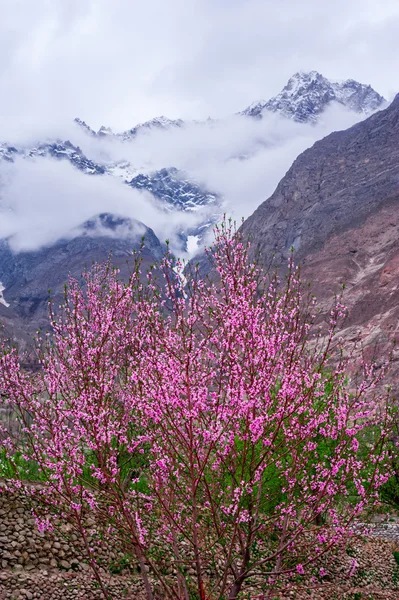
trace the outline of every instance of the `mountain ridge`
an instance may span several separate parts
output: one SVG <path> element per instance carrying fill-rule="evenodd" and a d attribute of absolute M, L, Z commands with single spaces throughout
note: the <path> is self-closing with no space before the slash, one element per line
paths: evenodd
<path fill-rule="evenodd" d="M 60 239 L 55 243 L 41 248 L 37 251 L 13 253 L 6 240 L 0 240 L 0 314 L 8 332 L 26 345 L 26 339 L 39 328 L 48 328 L 47 304 L 50 290 L 52 298 L 57 306 L 62 303 L 64 286 L 69 274 L 80 280 L 82 272 L 94 262 L 107 262 L 112 255 L 112 264 L 120 269 L 122 277 L 127 277 L 130 269 L 133 265 L 133 252 L 141 248 L 143 271 L 162 257 L 165 248 L 150 228 L 135 220 L 107 213 L 101 213 L 86 221 L 71 237 Z"/>
<path fill-rule="evenodd" d="M 235 115 L 262 118 L 263 111 L 277 113 L 284 117 L 303 123 L 308 122 L 314 122 L 333 101 L 356 113 L 368 115 L 387 104 L 386 99 L 373 89 L 371 85 L 361 83 L 353 79 L 348 79 L 340 81 L 327 78 L 316 70 L 311 71 L 298 71 L 290 77 L 287 83 L 279 93 L 267 100 L 255 101 Z M 203 121 L 185 121 L 181 119 L 171 119 L 162 115 L 135 125 L 130 129 L 114 134 L 111 128 L 103 126 L 96 132 L 84 121 L 77 117 L 73 120 L 89 135 L 100 137 L 107 134 L 124 141 L 131 141 L 140 133 L 147 133 L 153 130 L 165 131 L 175 128 L 181 128 L 191 123 L 202 124 L 216 120 L 209 118 Z"/>
<path fill-rule="evenodd" d="M 397 142 L 399 134 L 399 94 L 389 107 L 344 131 L 334 132 L 298 156 L 271 196 L 263 202 L 241 228 L 242 233 L 251 239 L 251 252 L 255 256 L 259 252 L 266 264 L 273 263 L 278 267 L 284 267 L 294 247 L 294 261 L 300 266 L 302 281 L 310 281 L 310 290 L 318 299 L 320 326 L 328 328 L 328 316 L 336 294 L 340 294 L 345 285 L 343 300 L 349 310 L 349 318 L 341 325 L 340 334 L 348 351 L 352 351 L 355 342 L 366 361 L 376 361 L 377 368 L 393 353 L 388 381 L 399 391 L 399 353 L 394 348 L 394 341 L 399 334 L 399 150 Z"/>
<path fill-rule="evenodd" d="M 290 118 L 300 123 L 315 123 L 319 117 L 330 104 L 334 102 L 360 114 L 370 114 L 385 104 L 386 100 L 369 85 L 363 84 L 351 79 L 340 82 L 328 79 L 316 71 L 305 72 L 301 71 L 294 74 L 280 93 L 267 101 L 262 100 L 252 104 L 239 114 L 256 118 L 262 118 L 262 114 L 269 111 L 274 113 L 278 113 L 285 117 Z"/>
<path fill-rule="evenodd" d="M 256 239 L 255 247 L 285 260 L 291 246 L 296 247 L 298 257 L 306 260 L 306 253 L 319 249 L 344 225 L 353 226 L 355 216 L 363 221 L 378 204 L 378 197 L 385 198 L 395 195 L 399 178 L 399 160 L 396 141 L 398 134 L 399 94 L 387 110 L 378 112 L 348 130 L 331 134 L 299 156 L 281 181 L 268 203 L 261 205 L 244 225 L 243 231 L 250 231 Z M 45 322 L 48 287 L 54 289 L 59 297 L 69 271 L 76 275 L 93 261 L 105 261 L 112 249 L 115 262 L 124 269 L 132 250 L 137 247 L 138 239 L 126 233 L 126 223 L 120 223 L 124 233 L 117 239 L 111 225 L 124 217 L 94 215 L 75 235 L 35 252 L 13 255 L 5 239 L 0 242 L 0 315 L 22 339 L 22 332 L 32 331 Z M 165 208 L 165 219 L 169 210 L 185 210 L 189 212 L 206 209 L 204 219 L 195 230 L 180 232 L 181 237 L 194 246 L 203 234 L 218 218 L 220 198 L 173 167 L 163 169 L 150 173 L 138 173 L 128 161 L 105 165 L 92 160 L 71 142 L 59 140 L 24 148 L 4 143 L 0 145 L 0 156 L 5 163 L 11 163 L 19 156 L 29 160 L 40 160 L 45 157 L 54 160 L 67 160 L 75 167 L 92 177 L 116 176 L 126 184 L 151 194 Z M 162 245 L 147 223 L 142 225 L 151 242 L 146 260 L 149 264 L 158 258 Z M 116 135 L 103 126 L 97 133 L 84 122 L 75 123 L 91 137 L 104 138 Z M 364 190 L 374 189 L 373 197 L 363 202 Z M 159 127 L 168 127 L 169 120 L 162 120 Z M 346 211 L 345 201 L 352 209 Z"/>
<path fill-rule="evenodd" d="M 243 230 L 256 230 L 259 236 L 258 249 L 262 252 L 271 251 L 271 245 L 279 257 L 287 256 L 292 246 L 299 256 L 305 255 L 309 247 L 320 247 L 328 227 L 331 234 L 335 228 L 344 226 L 347 215 L 345 211 L 350 199 L 356 200 L 357 218 L 378 202 L 379 197 L 375 191 L 379 182 L 383 197 L 394 195 L 399 188 L 399 151 L 396 141 L 399 130 L 399 93 L 387 109 L 377 113 L 345 130 L 331 133 L 298 156 L 270 198 L 261 204 L 243 226 Z M 319 223 L 310 230 L 308 226 L 305 235 L 304 227 L 307 222 L 314 223 L 315 215 L 326 205 L 330 213 L 334 213 L 334 219 Z M 374 196 L 365 198 L 365 190 L 373 191 Z M 292 213 L 298 216 L 288 225 Z M 348 164 L 355 175 L 351 180 Z"/>

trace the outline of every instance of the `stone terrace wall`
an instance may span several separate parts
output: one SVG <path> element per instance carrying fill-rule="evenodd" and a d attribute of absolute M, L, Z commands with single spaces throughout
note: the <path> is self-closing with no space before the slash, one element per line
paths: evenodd
<path fill-rule="evenodd" d="M 80 571 L 88 569 L 86 562 L 83 544 L 76 534 L 70 531 L 67 525 L 61 526 L 54 532 L 48 532 L 44 534 L 38 531 L 31 511 L 35 504 L 31 497 L 22 489 L 16 492 L 2 491 L 0 495 L 0 563 L 2 569 L 13 568 L 19 569 L 23 568 L 28 571 L 39 567 L 58 568 L 68 571 L 69 570 Z M 99 559 L 105 563 L 111 562 L 117 558 L 117 554 L 103 543 L 91 542 Z"/>
<path fill-rule="evenodd" d="M 30 495 L 23 489 L 13 492 L 5 491 L 0 482 L 0 600 L 16 599 L 65 600 L 94 600 L 102 596 L 87 564 L 83 543 L 76 534 L 65 525 L 59 525 L 54 532 L 39 533 L 32 512 L 35 503 Z M 138 574 L 134 575 L 126 569 L 123 574 L 114 574 L 124 570 L 123 555 L 103 541 L 91 540 L 97 559 L 104 567 L 102 574 L 115 600 L 133 598 L 139 600 L 142 587 Z"/>
<path fill-rule="evenodd" d="M 101 593 L 93 579 L 87 563 L 82 543 L 76 534 L 69 530 L 66 525 L 58 527 L 56 532 L 43 534 L 38 531 L 32 513 L 33 498 L 22 489 L 16 492 L 0 491 L 0 600 L 94 600 L 102 598 Z M 366 538 L 356 537 L 351 541 L 351 550 L 325 562 L 328 573 L 328 579 L 320 586 L 301 584 L 287 593 L 276 592 L 275 598 L 303 600 L 399 600 L 399 567 L 395 560 L 393 551 L 399 551 L 399 522 L 375 526 L 374 535 Z M 109 544 L 94 541 L 91 544 L 99 561 L 104 567 L 102 574 L 114 600 L 144 600 L 142 583 L 137 572 L 123 569 L 123 554 Z M 255 577 L 249 584 L 242 598 L 249 599 L 262 598 L 262 582 Z M 358 567 L 354 576 L 348 579 L 348 572 L 354 558 Z"/>

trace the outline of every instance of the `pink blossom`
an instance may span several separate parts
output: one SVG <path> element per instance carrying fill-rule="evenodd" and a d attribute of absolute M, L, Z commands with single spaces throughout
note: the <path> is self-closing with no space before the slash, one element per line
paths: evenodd
<path fill-rule="evenodd" d="M 230 573 L 244 573 L 249 577 L 265 567 L 265 580 L 271 588 L 282 574 L 303 574 L 325 551 L 349 538 L 352 522 L 375 498 L 378 488 L 386 481 L 388 456 L 385 444 L 390 434 L 391 419 L 376 391 L 382 375 L 364 366 L 364 378 L 354 391 L 346 386 L 347 361 L 335 336 L 336 324 L 347 313 L 339 297 L 333 305 L 324 338 L 314 329 L 315 300 L 308 305 L 297 267 L 290 257 L 287 278 L 269 273 L 251 259 L 250 247 L 227 221 L 215 230 L 215 244 L 206 251 L 213 264 L 214 281 L 202 278 L 198 267 L 184 269 L 168 251 L 158 266 L 143 274 L 139 255 L 126 283 L 110 265 L 96 265 L 83 276 L 83 283 L 70 278 L 61 310 L 50 307 L 52 334 L 39 340 L 40 371 L 29 373 L 17 351 L 4 345 L 0 353 L 0 393 L 21 419 L 22 434 L 19 440 L 2 426 L 0 445 L 11 461 L 17 452 L 37 464 L 46 483 L 40 495 L 46 517 L 37 523 L 43 530 L 50 525 L 50 513 L 68 519 L 89 549 L 89 563 L 106 597 L 90 534 L 112 531 L 138 568 L 149 600 L 153 578 L 166 587 L 171 584 L 170 597 L 189 597 L 183 586 L 197 586 L 192 595 L 201 598 L 230 597 Z M 359 439 L 370 430 L 377 432 L 365 458 L 359 451 Z M 180 564 L 175 576 L 164 576 L 164 564 Z M 220 563 L 221 577 L 204 577 Z M 95 526 L 85 526 L 88 517 L 97 519 Z M 345 501 L 354 488 L 358 496 Z"/>

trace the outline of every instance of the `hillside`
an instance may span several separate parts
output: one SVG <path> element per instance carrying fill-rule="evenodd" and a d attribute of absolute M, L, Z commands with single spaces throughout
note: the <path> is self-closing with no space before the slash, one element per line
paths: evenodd
<path fill-rule="evenodd" d="M 265 261 L 269 262 L 273 256 L 276 264 L 284 264 L 293 246 L 297 262 L 303 265 L 303 277 L 312 282 L 312 289 L 320 300 L 321 305 L 326 311 L 334 295 L 346 284 L 345 300 L 351 312 L 343 333 L 347 341 L 361 341 L 366 348 L 367 357 L 379 360 L 388 353 L 397 334 L 399 311 L 398 277 L 399 273 L 399 147 L 397 142 L 399 133 L 399 94 L 389 107 L 347 130 L 331 134 L 300 155 L 279 184 L 274 194 L 259 207 L 243 226 L 243 232 L 250 235 L 254 249 L 259 250 Z M 394 367 L 390 377 L 395 380 L 399 377 Z"/>
<path fill-rule="evenodd" d="M 102 214 L 84 224 L 79 234 L 69 239 L 63 239 L 52 245 L 33 252 L 13 253 L 5 241 L 0 241 L 0 269 L 2 285 L 6 290 L 7 300 L 1 295 L 0 310 L 0 319 L 7 333 L 24 345 L 30 344 L 32 335 L 40 328 L 48 328 L 48 311 L 47 304 L 50 294 L 56 307 L 63 301 L 64 287 L 69 274 L 79 280 L 85 268 L 90 268 L 93 262 L 106 262 L 111 255 L 113 264 L 121 270 L 121 276 L 126 277 L 133 267 L 132 251 L 139 249 L 144 236 L 144 246 L 142 254 L 144 271 L 153 263 L 161 258 L 164 248 L 152 230 L 134 221 L 107 214 Z"/>

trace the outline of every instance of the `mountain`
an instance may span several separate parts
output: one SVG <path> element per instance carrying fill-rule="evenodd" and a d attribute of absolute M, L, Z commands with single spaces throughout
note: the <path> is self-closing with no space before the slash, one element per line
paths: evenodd
<path fill-rule="evenodd" d="M 87 174 L 103 175 L 107 171 L 106 167 L 95 162 L 86 157 L 79 147 L 75 146 L 69 141 L 63 141 L 57 140 L 57 141 L 39 144 L 30 148 L 16 145 L 12 146 L 0 142 L 0 159 L 9 162 L 13 162 L 18 158 L 40 158 L 47 157 L 59 160 L 67 160 L 75 167 Z"/>
<path fill-rule="evenodd" d="M 390 106 L 344 131 L 335 132 L 314 144 L 297 158 L 270 198 L 261 204 L 244 225 L 243 230 L 250 231 L 257 248 L 267 257 L 274 253 L 279 261 L 287 256 L 292 246 L 300 257 L 322 248 L 326 240 L 338 232 L 349 229 L 351 224 L 361 222 L 383 202 L 399 193 L 399 147 L 397 141 L 399 133 L 399 94 Z"/>
<path fill-rule="evenodd" d="M 299 72 L 293 75 L 280 93 L 276 96 L 267 101 L 262 100 L 254 103 L 239 114 L 256 118 L 262 118 L 262 114 L 267 110 L 302 123 L 315 123 L 322 112 L 332 103 L 337 103 L 356 113 L 363 114 L 370 114 L 383 106 L 386 100 L 369 85 L 365 85 L 351 79 L 342 82 L 332 81 L 315 71 Z"/>
<path fill-rule="evenodd" d="M 49 289 L 56 306 L 63 300 L 64 285 L 70 274 L 79 280 L 85 268 L 90 268 L 93 262 L 106 262 L 112 252 L 112 263 L 121 269 L 121 276 L 126 276 L 132 266 L 132 252 L 139 249 L 144 235 L 143 262 L 143 273 L 150 264 L 162 257 L 164 248 L 152 230 L 137 221 L 109 214 L 100 214 L 85 223 L 68 239 L 63 239 L 50 246 L 30 252 L 13 253 L 6 240 L 0 240 L 0 317 L 8 332 L 12 333 L 17 339 L 25 341 L 40 327 L 48 327 L 47 308 Z"/>
<path fill-rule="evenodd" d="M 152 193 L 155 197 L 164 202 L 166 207 L 170 210 L 177 208 L 186 211 L 197 211 L 202 207 L 217 203 L 218 197 L 217 195 L 199 187 L 197 183 L 187 178 L 175 168 L 165 168 L 153 173 L 149 175 L 140 174 L 127 181 L 128 185 L 137 189 L 144 189 Z"/>
<path fill-rule="evenodd" d="M 36 146 L 29 148 L 0 143 L 0 161 L 13 162 L 19 157 L 26 159 L 34 159 L 46 157 L 58 160 L 67 160 L 76 168 L 88 175 L 100 175 L 113 176 L 132 188 L 149 193 L 157 202 L 158 207 L 162 208 L 167 212 L 175 211 L 184 212 L 204 211 L 204 219 L 199 221 L 198 226 L 181 232 L 183 247 L 187 240 L 188 236 L 196 235 L 201 236 L 220 219 L 222 213 L 220 196 L 210 191 L 202 184 L 195 181 L 185 173 L 173 167 L 153 171 L 141 172 L 128 161 L 121 161 L 117 162 L 107 161 L 99 163 L 88 158 L 79 147 L 72 144 L 69 140 L 65 141 L 58 140 L 54 142 L 40 143 Z M 79 124 L 89 135 L 97 137 L 105 134 L 100 133 L 103 127 L 96 133 L 83 121 L 79 120 Z M 207 208 L 212 205 L 211 213 Z"/>
<path fill-rule="evenodd" d="M 383 107 L 386 103 L 385 99 L 369 85 L 364 84 L 352 79 L 340 81 L 330 80 L 315 70 L 307 72 L 303 71 L 295 73 L 289 80 L 280 93 L 268 100 L 261 100 L 254 102 L 242 111 L 238 115 L 261 119 L 264 112 L 273 112 L 301 123 L 315 123 L 329 105 L 336 103 L 359 115 L 368 115 Z M 125 141 L 131 141 L 139 134 L 144 134 L 155 130 L 164 131 L 179 128 L 183 128 L 188 124 L 204 125 L 206 123 L 216 123 L 218 121 L 210 118 L 206 121 L 192 121 L 188 123 L 180 119 L 170 119 L 164 116 L 160 116 L 135 126 L 128 130 L 121 133 L 113 133 L 111 129 L 103 126 L 96 132 L 80 119 L 76 117 L 75 121 L 88 135 L 100 137 L 107 135 Z"/>
<path fill-rule="evenodd" d="M 14 254 L 6 239 L 0 239 L 0 321 L 5 327 L 6 334 L 16 339 L 24 346 L 28 346 L 34 331 L 47 326 L 47 302 L 49 288 L 57 306 L 62 301 L 64 285 L 69 273 L 78 278 L 86 266 L 90 267 L 92 262 L 105 262 L 112 252 L 112 262 L 121 269 L 122 276 L 127 276 L 132 251 L 138 249 L 143 235 L 146 239 L 143 254 L 143 273 L 148 266 L 161 258 L 164 248 L 150 227 L 136 221 L 111 214 L 100 214 L 92 218 L 65 239 L 61 239 L 52 245 L 35 251 Z M 36 144 L 30 147 L 5 143 L 0 143 L 0 163 L 14 163 L 17 159 L 39 161 L 44 159 L 68 161 L 73 167 L 90 177 L 115 177 L 121 184 L 146 194 L 149 202 L 155 202 L 158 208 L 165 211 L 165 220 L 172 213 L 182 212 L 199 213 L 200 217 L 195 223 L 177 232 L 183 248 L 194 251 L 207 230 L 220 219 L 221 212 L 219 196 L 206 189 L 204 185 L 195 181 L 185 173 L 173 167 L 142 172 L 127 161 L 93 160 L 84 154 L 80 147 L 67 140 L 55 140 Z M 115 135 L 108 129 L 102 126 L 97 133 L 83 121 L 76 121 L 77 125 L 83 129 L 87 135 L 99 140 L 107 135 L 112 139 Z M 166 121 L 155 120 L 150 124 L 142 124 L 144 129 L 166 126 Z M 127 135 L 123 137 L 123 143 L 129 143 Z M 6 200 L 6 189 L 1 191 Z"/>
<path fill-rule="evenodd" d="M 345 131 L 336 132 L 317 142 L 297 158 L 270 198 L 264 202 L 244 224 L 241 231 L 251 236 L 253 252 L 259 251 L 268 264 L 272 259 L 277 265 L 285 264 L 292 247 L 295 247 L 295 261 L 302 264 L 302 277 L 312 283 L 312 289 L 320 301 L 320 306 L 327 315 L 334 295 L 346 286 L 344 300 L 349 309 L 349 317 L 341 334 L 347 342 L 359 341 L 364 345 L 366 358 L 387 356 L 399 331 L 399 144 L 399 94 L 388 108 L 375 114 Z M 399 387 L 399 366 L 396 362 L 391 373 L 391 380 Z"/>
<path fill-rule="evenodd" d="M 83 129 L 87 133 L 92 136 L 101 137 L 107 136 L 112 136 L 123 141 L 132 141 L 139 133 L 142 134 L 148 133 L 154 130 L 167 130 L 172 128 L 176 128 L 184 126 L 184 121 L 180 119 L 173 120 L 164 116 L 160 116 L 139 124 L 128 130 L 121 133 L 114 134 L 111 128 L 103 126 L 96 132 L 86 124 L 87 123 L 79 118 L 74 119 L 75 123 Z"/>
<path fill-rule="evenodd" d="M 250 232 L 259 248 L 268 259 L 274 251 L 279 260 L 284 259 L 291 245 L 296 246 L 298 259 L 305 261 L 305 265 L 313 265 L 312 253 L 322 252 L 338 232 L 353 231 L 378 210 L 381 202 L 395 197 L 399 179 L 397 141 L 396 100 L 388 109 L 376 114 L 347 131 L 332 134 L 301 155 L 281 182 L 272 198 L 245 223 L 244 230 Z M 97 132 L 79 118 L 75 123 L 90 139 L 85 153 L 75 142 L 73 131 L 70 140 L 54 139 L 27 146 L 11 143 L 0 143 L 0 167 L 18 160 L 38 161 L 46 159 L 66 161 L 89 177 L 103 178 L 114 177 L 123 185 L 142 192 L 147 200 L 165 212 L 165 221 L 179 222 L 181 212 L 189 213 L 186 228 L 178 232 L 183 247 L 193 251 L 198 248 L 210 227 L 221 218 L 223 199 L 201 182 L 170 164 L 161 169 L 141 168 L 127 160 L 113 160 L 104 150 L 116 143 L 119 156 L 126 146 L 126 157 L 130 156 L 129 147 L 144 133 L 185 127 L 185 122 L 159 117 L 119 134 L 103 126 Z M 114 262 L 124 270 L 132 250 L 138 247 L 142 232 L 146 238 L 145 261 L 149 264 L 161 256 L 162 245 L 151 229 L 151 223 L 141 224 L 114 214 L 94 216 L 75 231 L 51 246 L 32 252 L 13 254 L 6 240 L 0 240 L 0 319 L 19 340 L 46 322 L 47 289 L 51 288 L 55 297 L 61 299 L 63 286 L 69 272 L 78 276 L 85 265 L 89 266 L 94 261 L 105 261 L 112 250 Z M 379 106 L 383 99 L 370 88 L 352 81 L 334 85 L 323 77 L 313 72 L 294 76 L 286 87 L 292 90 L 284 106 L 285 114 L 299 121 L 307 105 L 306 118 L 312 122 L 330 102 L 339 98 L 352 110 L 366 112 Z M 347 257 L 352 262 L 346 267 L 348 272 L 362 254 L 352 247 Z M 280 111 L 283 93 L 269 101 L 269 110 Z M 365 273 L 373 273 L 379 262 L 369 264 L 364 257 Z M 322 293 L 327 290 L 328 273 L 320 264 L 320 274 L 324 271 L 326 280 L 320 283 Z M 320 90 L 332 84 L 335 92 L 321 94 Z M 331 256 L 333 261 L 339 253 L 335 249 Z M 329 264 L 332 273 L 336 267 L 338 263 Z M 2 192 L 6 201 L 6 186 Z M 344 249 L 346 240 L 340 240 Z"/>
<path fill-rule="evenodd" d="M 57 141 L 53 143 L 41 143 L 36 147 L 23 151 L 22 153 L 25 158 L 44 157 L 49 157 L 57 159 L 67 159 L 71 164 L 87 174 L 92 174 L 103 175 L 106 171 L 105 167 L 96 163 L 85 156 L 79 147 L 74 146 L 70 141 Z"/>
<path fill-rule="evenodd" d="M 145 122 L 137 125 L 131 129 L 122 133 L 116 135 L 125 141 L 129 141 L 133 139 L 137 134 L 144 134 L 154 130 L 168 130 L 172 128 L 179 128 L 184 126 L 184 121 L 180 119 L 174 120 L 168 118 L 164 116 L 160 116 Z"/>
<path fill-rule="evenodd" d="M 307 72 L 303 71 L 295 73 L 289 80 L 280 93 L 268 100 L 261 100 L 254 102 L 244 110 L 238 113 L 238 115 L 261 119 L 264 112 L 273 112 L 301 123 L 315 123 L 329 105 L 336 103 L 359 115 L 369 115 L 382 107 L 386 104 L 386 100 L 370 86 L 351 79 L 340 81 L 330 80 L 315 70 Z M 77 118 L 74 121 L 90 135 L 101 136 L 107 134 L 124 141 L 132 141 L 139 133 L 144 134 L 156 130 L 166 131 L 176 128 L 184 128 L 187 123 L 181 119 L 170 119 L 164 116 L 160 116 L 135 126 L 127 131 L 114 134 L 110 128 L 101 127 L 97 133 L 93 130 L 83 121 Z M 205 124 L 206 122 L 194 121 L 198 125 Z M 216 121 L 209 118 L 207 122 L 215 123 Z"/>

